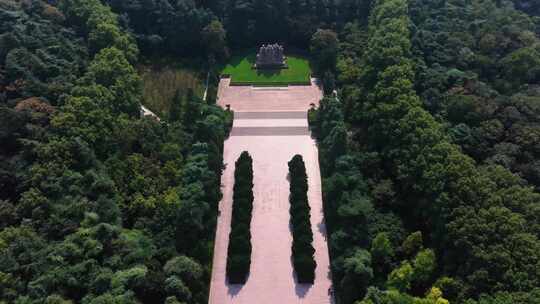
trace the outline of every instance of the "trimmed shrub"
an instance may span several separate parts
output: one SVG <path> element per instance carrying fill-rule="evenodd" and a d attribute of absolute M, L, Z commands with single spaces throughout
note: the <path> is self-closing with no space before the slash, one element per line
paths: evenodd
<path fill-rule="evenodd" d="M 248 152 L 244 151 L 235 164 L 235 181 L 233 191 L 233 204 L 231 224 L 231 231 L 229 237 L 227 264 L 227 275 L 229 283 L 234 284 L 245 284 L 250 269 L 251 261 L 251 251 L 252 251 L 250 227 L 253 207 L 253 176 L 252 159 Z"/>
<path fill-rule="evenodd" d="M 309 206 L 307 193 L 308 189 L 307 176 L 305 165 L 302 156 L 297 155 L 289 162 L 290 188 L 290 211 L 292 231 L 293 236 L 292 253 L 293 264 L 297 277 L 299 283 L 306 284 L 314 284 L 316 263 L 314 256 L 315 250 L 313 246 L 313 233 L 311 228 L 310 215 L 311 208 Z"/>

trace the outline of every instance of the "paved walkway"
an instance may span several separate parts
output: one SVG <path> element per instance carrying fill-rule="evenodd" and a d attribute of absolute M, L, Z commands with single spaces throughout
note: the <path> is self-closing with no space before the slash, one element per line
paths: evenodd
<path fill-rule="evenodd" d="M 220 216 L 217 229 L 209 304 L 294 304 L 298 303 L 321 304 L 333 303 L 329 290 L 331 286 L 328 251 L 322 205 L 321 182 L 316 141 L 311 138 L 308 130 L 306 110 L 310 103 L 318 104 L 321 92 L 316 86 L 301 87 L 312 99 L 305 97 L 300 100 L 296 99 L 298 89 L 273 91 L 253 89 L 249 93 L 249 87 L 230 87 L 221 83 L 219 93 L 220 105 L 225 100 L 236 111 L 233 130 L 230 138 L 225 142 L 224 159 L 227 166 L 222 177 L 223 191 L 224 197 L 220 204 Z M 229 285 L 226 280 L 226 259 L 231 217 L 232 191 L 234 180 L 234 163 L 242 152 L 247 150 L 254 159 L 254 207 L 251 227 L 253 251 L 250 275 L 245 285 Z M 309 182 L 308 198 L 312 209 L 311 218 L 317 264 L 315 284 L 311 285 L 296 284 L 291 259 L 292 236 L 289 227 L 289 203 L 288 161 L 296 154 L 301 154 L 306 164 Z M 238 92 L 242 92 L 239 99 L 227 99 Z M 277 96 L 281 103 L 274 104 L 272 96 Z M 295 92 L 288 97 L 282 92 Z M 229 89 L 237 92 L 232 94 Z"/>
<path fill-rule="evenodd" d="M 312 86 L 293 86 L 272 88 L 264 87 L 238 86 L 230 86 L 230 79 L 222 79 L 218 88 L 218 104 L 225 108 L 229 104 L 234 111 L 244 112 L 249 111 L 263 112 L 284 111 L 305 111 L 309 108 L 311 103 L 318 104 L 322 97 L 322 93 L 315 84 L 316 80 L 312 79 Z"/>

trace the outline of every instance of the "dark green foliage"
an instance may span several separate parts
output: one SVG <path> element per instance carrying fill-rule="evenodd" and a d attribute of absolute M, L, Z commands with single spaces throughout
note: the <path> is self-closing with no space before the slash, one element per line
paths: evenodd
<path fill-rule="evenodd" d="M 182 122 L 186 128 L 193 128 L 195 121 L 197 121 L 200 116 L 200 108 L 202 104 L 202 100 L 195 96 L 193 89 L 188 89 L 186 97 L 186 102 L 185 111 Z"/>
<path fill-rule="evenodd" d="M 371 240 L 372 257 L 377 257 L 377 272 L 392 270 L 386 281 L 376 272 L 374 286 L 390 289 L 379 293 L 371 289 L 363 303 L 375 303 L 389 296 L 409 304 L 414 299 L 402 293 L 437 298 L 438 288 L 429 289 L 440 275 L 445 278 L 449 298 L 458 302 L 484 294 L 529 292 L 540 279 L 532 269 L 537 268 L 539 242 L 536 221 L 531 216 L 537 209 L 535 201 L 538 195 L 525 181 L 496 164 L 513 164 L 518 158 L 520 146 L 528 147 L 536 127 L 529 122 L 516 126 L 513 122 L 522 121 L 522 114 L 501 95 L 534 88 L 536 64 L 533 54 L 537 43 L 531 19 L 508 6 L 506 2 L 486 1 L 476 4 L 460 1 L 411 1 L 394 0 L 376 2 L 371 13 L 367 39 L 361 34 L 367 30 L 350 28 L 346 34 L 355 42 L 342 45 L 337 78 L 341 88 L 340 101 L 333 108 L 345 109 L 348 126 L 348 152 L 358 157 L 355 163 L 367 180 L 363 183 L 351 183 L 347 176 L 331 175 L 334 171 L 339 172 L 339 159 L 334 166 L 326 148 L 336 142 L 327 138 L 340 120 L 328 101 L 322 103 L 316 125 L 320 136 L 322 166 L 325 170 L 325 209 L 330 233 L 334 278 L 343 277 L 343 252 L 352 257 L 353 246 L 344 245 L 355 236 L 354 230 L 341 228 L 344 215 L 354 214 L 354 225 L 370 224 L 362 215 L 371 212 L 366 203 L 355 203 L 361 208 L 338 208 L 327 204 L 340 204 L 345 198 L 353 201 L 355 197 L 339 189 L 349 189 L 370 198 L 376 212 L 390 212 L 402 218 L 410 232 L 420 230 L 426 243 L 418 245 L 414 236 L 387 262 L 380 256 L 381 240 L 369 239 L 353 243 L 366 248 Z M 454 143 L 458 143 L 480 160 L 497 142 L 502 153 L 484 166 L 479 166 Z M 346 289 L 337 290 L 340 299 L 347 303 L 355 302 Z M 518 76 L 507 76 L 522 68 L 524 62 L 531 68 Z M 512 130 L 513 138 L 506 137 L 507 130 Z M 515 139 L 522 141 L 520 145 L 512 143 Z M 504 47 L 497 41 L 508 41 Z M 536 160 L 533 152 L 528 160 Z M 434 249 L 421 249 L 424 245 Z M 519 98 L 520 102 L 532 99 Z M 532 225 L 521 225 L 526 221 Z"/>
<path fill-rule="evenodd" d="M 123 52 L 125 57 L 132 63 L 136 60 L 139 52 L 134 40 L 131 35 L 121 30 L 119 24 L 116 14 L 113 13 L 109 7 L 96 0 L 85 1 L 81 0 L 60 0 L 59 7 L 64 14 L 68 23 L 76 26 L 79 31 L 83 33 L 87 39 L 89 50 L 94 54 L 105 48 L 113 47 Z"/>
<path fill-rule="evenodd" d="M 315 269 L 317 265 L 314 256 L 315 250 L 313 246 L 313 234 L 311 226 L 310 215 L 311 208 L 310 208 L 307 195 L 308 189 L 308 179 L 306 171 L 305 164 L 301 155 L 295 155 L 289 163 L 290 193 L 289 199 L 290 203 L 290 224 L 292 231 L 293 240 L 292 247 L 292 259 L 298 282 L 302 284 L 313 284 L 315 277 Z"/>
<path fill-rule="evenodd" d="M 81 38 L 77 37 L 71 29 L 62 26 L 63 16 L 57 9 L 40 1 L 30 1 L 23 3 L 5 1 L 0 4 L 0 88 L 2 92 L 0 101 L 6 102 L 6 98 L 10 99 L 21 97 L 43 96 L 53 102 L 62 94 L 69 90 L 85 65 L 87 58 L 87 51 Z"/>
<path fill-rule="evenodd" d="M 235 180 L 233 190 L 233 200 L 231 224 L 231 230 L 229 236 L 229 240 L 227 262 L 227 276 L 229 284 L 245 284 L 249 274 L 251 263 L 251 254 L 252 250 L 250 229 L 254 199 L 253 192 L 253 160 L 247 151 L 243 151 L 235 164 Z"/>
<path fill-rule="evenodd" d="M 208 48 L 208 50 L 215 50 L 215 44 L 204 45 L 201 35 L 206 27 L 215 19 L 214 14 L 210 10 L 197 6 L 195 2 L 191 0 L 173 1 L 168 0 L 162 1 L 158 1 L 154 0 L 150 1 L 130 1 L 108 0 L 104 2 L 109 4 L 113 10 L 120 14 L 125 14 L 129 19 L 125 20 L 134 31 L 139 44 L 141 48 L 145 53 L 158 55 L 167 52 L 171 54 L 188 54 L 195 55 L 204 48 Z"/>
<path fill-rule="evenodd" d="M 324 89 L 324 93 L 327 95 L 329 95 L 333 93 L 336 87 L 336 80 L 334 74 L 330 71 L 328 71 L 324 73 L 322 80 L 323 87 Z"/>
<path fill-rule="evenodd" d="M 504 303 L 527 304 L 536 304 L 540 303 L 540 288 L 536 288 L 528 292 L 517 292 L 513 293 L 505 292 L 500 292 L 493 295 L 489 295 L 482 296 L 478 301 L 469 300 L 464 303 L 469 304 L 493 304 Z"/>
<path fill-rule="evenodd" d="M 313 61 L 315 72 L 323 78 L 325 89 L 331 92 L 330 88 L 326 88 L 332 81 L 333 76 L 331 72 L 335 69 L 338 52 L 338 38 L 336 33 L 330 30 L 319 29 L 314 34 L 312 38 L 311 37 L 310 51 L 313 57 Z"/>
<path fill-rule="evenodd" d="M 202 31 L 202 37 L 207 49 L 207 53 L 209 57 L 209 64 L 212 65 L 215 63 L 216 59 L 224 59 L 228 58 L 228 51 L 226 39 L 226 32 L 221 22 L 217 20 L 212 20 Z"/>
<path fill-rule="evenodd" d="M 206 303 L 212 250 L 218 202 L 221 198 L 220 183 L 223 141 L 230 123 L 230 116 L 217 107 L 194 100 L 197 114 L 188 130 L 179 122 L 164 124 L 150 118 L 140 118 L 141 87 L 139 78 L 131 63 L 136 60 L 137 48 L 128 34 L 120 29 L 115 15 L 98 1 L 66 1 L 59 4 L 61 11 L 40 1 L 28 1 L 20 5 L 1 3 L 2 24 L 1 37 L 8 37 L 12 33 L 20 40 L 14 45 L 1 44 L 10 55 L 17 48 L 25 48 L 25 53 L 53 65 L 59 60 L 65 65 L 51 66 L 43 73 L 33 68 L 26 71 L 7 59 L 22 80 L 0 77 L 0 204 L 2 208 L 0 230 L 0 299 L 8 303 L 55 303 L 59 302 L 96 303 L 161 303 L 174 300 L 189 303 Z M 93 59 L 85 66 L 86 51 L 72 30 L 61 25 L 64 14 L 68 23 L 86 38 Z M 26 84 L 46 82 L 48 86 L 32 85 L 32 91 Z M 63 81 L 61 86 L 55 86 L 56 80 Z M 29 61 L 17 59 L 20 64 Z"/>
<path fill-rule="evenodd" d="M 370 194 L 368 184 L 360 172 L 360 167 L 367 172 L 370 155 L 352 154 L 349 145 L 349 139 L 340 104 L 335 98 L 324 98 L 318 110 L 311 111 L 310 116 L 311 125 L 317 132 L 319 139 L 320 160 L 323 173 L 323 195 L 325 218 L 329 235 L 329 244 L 332 262 L 332 273 L 336 295 L 341 303 L 353 303 L 364 295 L 368 286 L 376 284 L 383 285 L 386 280 L 386 275 L 395 265 L 395 256 L 390 248 L 397 247 L 403 238 L 404 230 L 402 222 L 394 213 L 386 209 L 374 205 L 375 199 L 374 194 Z M 367 250 L 371 247 L 371 255 Z"/>
<path fill-rule="evenodd" d="M 114 11 L 123 16 L 122 20 L 132 29 L 143 52 L 149 55 L 157 55 L 164 52 L 175 55 L 210 56 L 218 60 L 226 58 L 228 46 L 234 49 L 250 48 L 261 43 L 280 42 L 307 50 L 312 36 L 319 28 L 341 29 L 346 23 L 359 19 L 365 22 L 372 0 L 356 0 L 340 2 L 325 1 L 243 0 L 228 1 L 160 0 L 136 0 L 130 1 L 106 0 Z"/>
<path fill-rule="evenodd" d="M 372 261 L 372 257 L 368 251 L 362 249 L 358 249 L 349 257 L 343 260 L 344 277 L 338 282 L 342 296 L 341 300 L 345 303 L 351 303 L 357 299 L 362 298 L 366 289 L 373 278 L 373 270 L 371 267 Z"/>
<path fill-rule="evenodd" d="M 180 91 L 177 89 L 171 103 L 169 114 L 169 121 L 173 122 L 177 122 L 181 121 L 182 113 L 183 97 Z"/>
<path fill-rule="evenodd" d="M 372 31 L 368 44 L 366 63 L 370 67 L 363 77 L 367 91 L 372 91 L 361 109 L 366 114 L 364 120 L 368 128 L 368 146 L 380 151 L 386 162 L 391 163 L 391 171 L 408 197 L 413 197 L 421 203 L 416 208 L 427 208 L 427 214 L 418 213 L 414 215 L 419 221 L 428 220 L 432 223 L 425 228 L 435 232 L 432 236 L 440 251 L 446 258 L 459 253 L 464 259 L 457 259 L 446 265 L 448 273 L 466 274 L 471 294 L 494 291 L 500 283 L 510 290 L 521 290 L 514 283 L 498 276 L 494 268 L 480 269 L 471 266 L 464 260 L 488 261 L 496 256 L 478 254 L 477 249 L 504 244 L 505 240 L 517 238 L 533 247 L 540 245 L 530 228 L 519 228 L 510 223 L 520 220 L 524 215 L 520 210 L 508 205 L 498 205 L 492 203 L 499 195 L 489 185 L 495 176 L 479 170 L 472 161 L 446 139 L 441 126 L 422 108 L 419 100 L 412 88 L 414 74 L 412 70 L 410 43 L 407 32 L 408 22 L 404 3 L 394 2 L 379 5 L 372 15 Z M 494 222 L 502 220 L 497 226 L 506 225 L 513 226 L 493 239 L 477 239 L 467 245 L 460 240 L 476 235 L 495 235 L 491 233 L 469 230 L 477 220 L 482 221 L 483 214 Z M 529 274 L 519 280 L 529 286 L 539 278 L 526 270 L 533 265 L 524 261 L 516 272 Z M 395 37 L 393 48 L 400 46 L 402 57 L 388 56 L 384 41 Z M 515 254 L 519 251 L 530 256 L 517 247 L 503 246 L 500 250 L 510 250 Z M 427 198 L 437 204 L 421 204 Z M 452 238 L 441 237 L 446 229 Z M 489 279 L 482 281 L 481 275 L 487 272 Z M 503 270 L 510 276 L 512 266 Z M 503 260 L 517 266 L 509 259 Z M 502 187 L 511 190 L 499 184 L 496 188 Z M 503 175 L 498 169 L 492 169 Z M 531 189 L 521 188 L 526 192 Z"/>
<path fill-rule="evenodd" d="M 192 55 L 200 58 L 185 58 L 201 66 L 227 58 L 227 50 L 274 42 L 306 50 L 313 44 L 313 60 L 329 95 L 335 86 L 339 98 L 325 98 L 318 110 L 309 111 L 310 125 L 318 136 L 323 177 L 324 205 L 337 303 L 447 303 L 487 304 L 496 303 L 536 303 L 538 285 L 540 156 L 539 141 L 539 14 L 537 1 L 387 0 L 322 1 L 242 0 L 229 1 L 109 0 L 112 10 L 97 0 L 25 1 L 0 1 L 0 302 L 19 303 L 206 303 L 218 201 L 221 197 L 222 143 L 232 122 L 232 115 L 185 92 L 167 123 L 139 118 L 140 80 L 133 66 L 137 60 L 137 40 L 145 55 Z M 311 248 L 298 262 L 297 272 L 311 271 Z M 297 232 L 309 235 L 309 212 L 291 223 L 305 223 Z M 248 238 L 241 238 L 236 248 L 248 248 Z M 239 234 L 248 235 L 249 225 L 239 225 Z M 245 270 L 244 255 L 234 262 Z M 299 238 L 299 244 L 309 244 L 310 236 Z M 294 245 L 293 252 L 301 252 L 306 246 Z M 306 208 L 290 208 L 296 213 Z"/>
<path fill-rule="evenodd" d="M 482 164 L 500 165 L 524 177 L 533 185 L 540 188 L 536 167 L 536 160 L 540 155 L 531 143 L 539 127 L 537 105 L 539 96 L 538 83 L 539 60 L 538 49 L 540 41 L 534 32 L 538 25 L 537 20 L 513 8 L 510 2 L 485 1 L 477 6 L 458 1 L 436 4 L 431 1 L 412 1 L 410 15 L 416 29 L 412 34 L 412 45 L 417 67 L 416 88 L 430 112 L 445 119 L 448 123 L 452 140 L 463 148 L 464 152 Z M 517 6 L 530 14 L 534 14 L 534 1 L 513 1 Z M 449 39 L 439 39 L 435 37 L 462 37 Z M 440 26 L 434 27 L 432 22 L 437 22 Z M 449 14 L 455 10 L 459 14 Z M 453 52 L 457 48 L 463 52 Z"/>
<path fill-rule="evenodd" d="M 374 273 L 378 275 L 378 281 L 384 281 L 392 266 L 392 262 L 395 257 L 395 252 L 392 244 L 389 238 L 387 233 L 383 232 L 378 233 L 372 241 L 370 250 L 372 257 L 372 264 L 374 269 L 375 269 Z"/>
<path fill-rule="evenodd" d="M 252 0 L 243 0 L 229 2 L 223 13 L 216 13 L 220 17 L 225 17 L 225 25 L 232 47 L 248 46 L 269 41 L 281 41 L 305 49 L 309 47 L 311 36 L 320 28 L 326 28 L 332 26 L 339 28 L 346 23 L 366 14 L 372 0 L 358 0 L 343 2 L 319 1 L 292 1 L 274 0 L 270 1 Z"/>

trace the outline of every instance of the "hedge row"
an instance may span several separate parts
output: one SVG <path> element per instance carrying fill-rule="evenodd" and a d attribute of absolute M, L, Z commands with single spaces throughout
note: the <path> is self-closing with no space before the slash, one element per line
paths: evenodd
<path fill-rule="evenodd" d="M 304 284 L 314 284 L 316 263 L 314 257 L 315 250 L 313 246 L 313 233 L 311 228 L 310 215 L 310 208 L 307 195 L 308 187 L 306 169 L 302 156 L 297 155 L 289 162 L 290 186 L 290 208 L 291 224 L 293 232 L 292 258 L 295 271 L 297 275 L 298 282 Z"/>
<path fill-rule="evenodd" d="M 231 227 L 231 231 L 229 237 L 227 264 L 227 276 L 230 284 L 245 284 L 250 269 L 252 248 L 250 227 L 253 207 L 253 174 L 252 159 L 248 152 L 244 151 L 235 164 L 235 181 L 233 191 L 233 199 Z"/>

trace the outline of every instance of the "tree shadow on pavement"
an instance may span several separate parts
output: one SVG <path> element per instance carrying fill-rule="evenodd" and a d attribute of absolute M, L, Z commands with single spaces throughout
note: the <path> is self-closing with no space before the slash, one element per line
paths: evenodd
<path fill-rule="evenodd" d="M 295 280 L 295 291 L 297 296 L 301 298 L 304 298 L 313 285 L 311 284 L 300 284 L 296 282 L 296 278 Z"/>
<path fill-rule="evenodd" d="M 228 289 L 228 295 L 234 297 L 238 295 L 245 285 L 245 284 L 230 284 L 228 281 L 227 276 L 225 276 L 225 283 Z M 249 273 L 248 276 L 246 280 L 246 284 L 249 279 Z"/>
<path fill-rule="evenodd" d="M 324 222 L 319 222 L 321 223 L 317 224 L 318 229 L 321 234 L 325 240 L 326 242 L 327 240 L 327 231 L 326 226 Z"/>
<path fill-rule="evenodd" d="M 305 298 L 305 297 L 314 284 L 302 284 L 298 282 L 298 279 L 295 271 L 294 270 L 294 266 L 292 254 L 290 260 L 292 270 L 292 274 L 295 286 L 295 291 L 296 295 L 300 298 Z"/>

